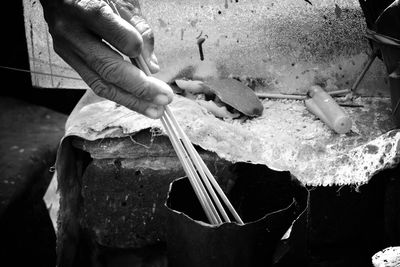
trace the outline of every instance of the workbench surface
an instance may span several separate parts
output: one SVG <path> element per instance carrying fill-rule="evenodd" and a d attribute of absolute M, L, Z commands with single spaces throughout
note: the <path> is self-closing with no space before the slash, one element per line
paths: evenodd
<path fill-rule="evenodd" d="M 176 96 L 171 108 L 192 142 L 209 151 L 217 153 L 219 157 L 232 162 L 245 161 L 267 165 L 271 169 L 289 171 L 305 184 L 314 186 L 323 185 L 365 184 L 376 173 L 382 169 L 395 167 L 398 162 L 397 146 L 400 134 L 395 128 L 391 118 L 390 98 L 356 97 L 352 103 L 361 107 L 344 107 L 345 111 L 349 114 L 353 121 L 353 127 L 349 133 L 340 135 L 334 132 L 307 110 L 302 101 L 286 100 L 263 100 L 264 110 L 262 117 L 245 120 L 222 120 L 215 117 L 191 100 Z M 149 119 L 112 102 L 103 100 L 92 95 L 84 98 L 85 105 L 82 109 L 79 104 L 67 123 L 67 135 L 75 135 L 87 140 L 133 136 L 141 130 L 148 129 L 163 135 L 161 121 Z M 94 103 L 86 105 L 91 98 Z"/>

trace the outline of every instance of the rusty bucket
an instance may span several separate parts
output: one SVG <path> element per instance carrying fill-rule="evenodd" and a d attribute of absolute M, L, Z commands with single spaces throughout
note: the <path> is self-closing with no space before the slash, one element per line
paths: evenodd
<path fill-rule="evenodd" d="M 235 181 L 234 185 L 226 194 L 245 223 L 243 226 L 235 223 L 224 223 L 220 225 L 212 225 L 207 223 L 205 215 L 187 178 L 180 178 L 171 183 L 166 203 L 167 211 L 167 246 L 169 266 L 175 267 L 188 266 L 195 267 L 230 266 L 271 266 L 274 252 L 282 237 L 296 220 L 303 213 L 307 206 L 308 190 L 288 172 L 280 172 L 272 170 L 263 165 L 255 165 L 248 163 L 236 163 L 228 168 L 224 175 L 229 175 L 231 179 Z"/>

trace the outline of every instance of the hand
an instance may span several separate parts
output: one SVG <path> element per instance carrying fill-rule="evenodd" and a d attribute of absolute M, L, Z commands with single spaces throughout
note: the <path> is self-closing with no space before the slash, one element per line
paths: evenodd
<path fill-rule="evenodd" d="M 110 0 L 110 5 L 100 0 L 41 0 L 45 16 L 53 42 L 55 52 L 77 71 L 82 78 L 96 94 L 120 104 L 154 119 L 162 116 L 165 106 L 172 101 L 173 95 L 171 88 L 165 83 L 153 77 L 148 77 L 140 70 L 122 57 L 120 53 L 132 58 L 142 54 L 151 72 L 155 74 L 159 69 L 157 59 L 154 54 L 154 36 L 152 30 L 142 17 L 138 0 Z M 114 13 L 111 5 L 116 8 L 120 16 Z M 113 49 L 107 43 L 111 44 L 118 52 Z"/>

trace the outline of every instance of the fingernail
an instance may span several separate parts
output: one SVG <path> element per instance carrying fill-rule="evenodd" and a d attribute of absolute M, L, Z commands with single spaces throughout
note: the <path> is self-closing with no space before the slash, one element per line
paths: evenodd
<path fill-rule="evenodd" d="M 169 104 L 170 100 L 169 100 L 168 96 L 161 94 L 157 95 L 154 99 L 153 102 L 158 105 L 165 105 Z"/>
<path fill-rule="evenodd" d="M 146 109 L 145 114 L 146 115 L 151 118 L 155 119 L 161 116 L 159 107 L 151 106 L 150 107 Z"/>
<path fill-rule="evenodd" d="M 151 61 L 158 66 L 159 64 L 158 65 L 158 60 L 155 54 L 153 52 L 151 56 Z"/>
<path fill-rule="evenodd" d="M 149 63 L 151 66 L 152 73 L 156 73 L 159 72 L 160 68 L 158 62 L 158 61 L 154 53 L 152 53 L 149 59 Z"/>

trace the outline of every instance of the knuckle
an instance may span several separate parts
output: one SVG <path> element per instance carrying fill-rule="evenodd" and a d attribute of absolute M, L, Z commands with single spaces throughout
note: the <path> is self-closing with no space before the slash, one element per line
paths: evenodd
<path fill-rule="evenodd" d="M 89 14 L 95 18 L 97 18 L 110 15 L 112 12 L 109 6 L 103 1 L 83 1 L 81 2 L 86 2 L 88 3 L 83 3 L 82 9 L 83 7 L 88 13 Z"/>
<path fill-rule="evenodd" d="M 93 92 L 94 92 L 98 95 L 102 97 L 105 97 L 107 94 L 107 89 L 104 83 L 103 83 L 99 80 L 95 80 L 89 84 L 90 88 L 92 88 Z"/>
<path fill-rule="evenodd" d="M 140 55 L 142 50 L 143 42 L 142 44 L 141 40 L 135 40 L 137 41 L 130 42 L 126 42 L 124 48 L 127 53 L 128 53 L 130 57 L 136 57 Z"/>
<path fill-rule="evenodd" d="M 101 79 L 94 79 L 89 85 L 92 89 L 98 96 L 113 100 L 115 97 L 115 90 L 112 90 L 111 87 L 107 86 Z"/>
<path fill-rule="evenodd" d="M 82 0 L 64 0 L 65 4 L 75 9 L 78 8 L 78 9 L 84 16 L 88 16 L 94 19 L 98 18 L 102 16 L 110 14 L 110 12 L 112 13 L 111 9 L 105 1 Z"/>
<path fill-rule="evenodd" d="M 71 28 L 71 24 L 76 23 L 70 18 L 73 18 L 73 11 L 71 14 L 71 10 L 74 10 L 73 3 L 77 1 L 71 0 L 65 0 L 61 1 L 53 1 L 58 3 L 52 3 L 53 8 L 49 10 L 44 10 L 45 19 L 48 25 L 50 34 L 55 38 L 60 38 L 69 33 L 69 29 Z"/>
<path fill-rule="evenodd" d="M 52 21 L 54 22 L 49 25 L 49 31 L 53 38 L 59 38 L 63 37 L 66 33 L 68 33 L 67 27 L 67 23 L 65 19 L 61 18 L 57 18 Z"/>
<path fill-rule="evenodd" d="M 111 81 L 115 82 L 118 78 L 120 73 L 119 72 L 119 64 L 114 59 L 106 58 L 107 59 L 101 58 L 95 58 L 93 63 L 94 67 L 97 71 L 101 77 L 107 81 Z"/>
<path fill-rule="evenodd" d="M 106 95 L 107 91 L 107 89 L 104 83 L 99 79 L 96 79 L 94 80 L 88 84 L 91 89 L 98 95 L 102 97 Z"/>
<path fill-rule="evenodd" d="M 153 31 L 150 29 L 149 29 L 142 34 L 142 36 L 145 43 L 153 47 L 155 42 L 155 39 Z"/>
<path fill-rule="evenodd" d="M 119 103 L 118 99 L 118 95 L 117 90 L 114 86 L 108 86 L 107 89 L 108 89 L 107 94 L 107 98 L 114 101 Z"/>
<path fill-rule="evenodd" d="M 131 109 L 135 111 L 140 111 L 141 109 L 139 100 L 133 97 L 131 98 L 127 101 L 127 105 L 126 106 Z"/>
<path fill-rule="evenodd" d="M 149 82 L 145 80 L 146 81 L 141 82 L 137 87 L 135 91 L 135 96 L 140 99 L 151 100 L 149 99 L 148 99 L 148 95 L 150 84 Z"/>
<path fill-rule="evenodd" d="M 140 55 L 142 49 L 143 43 L 141 39 L 135 38 L 130 38 L 130 36 L 124 32 L 122 31 L 118 31 L 120 32 L 115 32 L 114 40 L 115 40 L 117 44 L 119 44 L 122 51 L 122 52 L 126 53 L 129 57 L 136 57 Z"/>
<path fill-rule="evenodd" d="M 130 21 L 133 26 L 142 34 L 150 28 L 149 24 L 146 22 L 144 18 L 138 15 L 134 15 L 131 19 Z"/>
<path fill-rule="evenodd" d="M 99 3 L 94 10 L 94 14 L 97 16 L 109 16 L 114 13 L 113 12 L 109 5 L 104 2 L 105 1 L 100 1 Z"/>
<path fill-rule="evenodd" d="M 77 2 L 79 2 L 79 0 L 78 1 L 76 0 L 64 0 L 60 1 L 63 2 L 61 3 L 67 6 L 71 6 Z"/>

